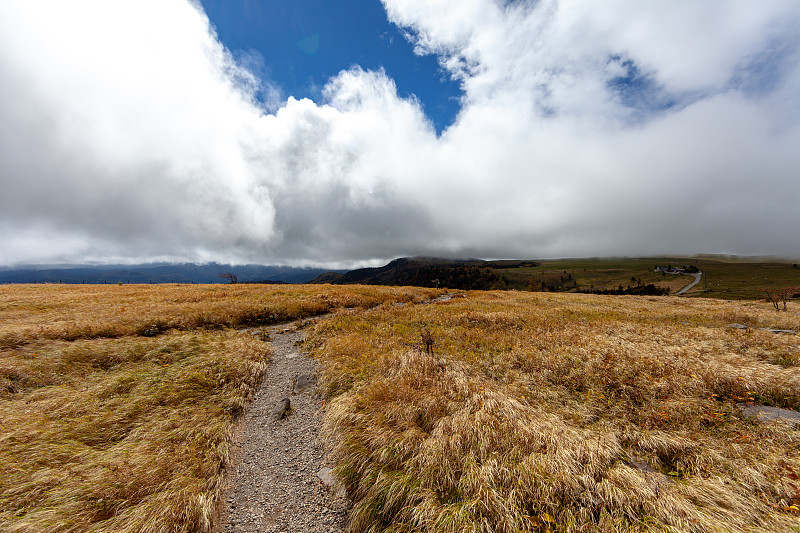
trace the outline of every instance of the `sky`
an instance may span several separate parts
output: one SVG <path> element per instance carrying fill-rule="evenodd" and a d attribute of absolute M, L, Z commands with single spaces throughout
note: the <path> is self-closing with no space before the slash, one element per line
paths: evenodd
<path fill-rule="evenodd" d="M 257 2 L 252 0 L 203 0 L 201 4 L 213 25 L 219 40 L 243 65 L 264 80 L 272 80 L 267 89 L 255 96 L 272 111 L 284 104 L 288 95 L 298 99 L 307 98 L 319 102 L 323 99 L 322 91 L 329 79 L 354 66 L 373 71 L 383 70 L 394 81 L 400 98 L 416 98 L 439 133 L 453 122 L 459 108 L 460 86 L 440 65 L 435 54 L 415 54 L 412 42 L 404 37 L 405 32 L 388 20 L 382 4 L 374 0 L 287 0 Z"/>
<path fill-rule="evenodd" d="M 800 256 L 800 4 L 794 0 L 679 0 L 644 2 L 633 0 L 264 0 L 75 0 L 0 0 L 0 265 L 171 261 L 245 263 L 349 267 L 380 263 L 399 256 L 530 258 L 721 254 Z"/>

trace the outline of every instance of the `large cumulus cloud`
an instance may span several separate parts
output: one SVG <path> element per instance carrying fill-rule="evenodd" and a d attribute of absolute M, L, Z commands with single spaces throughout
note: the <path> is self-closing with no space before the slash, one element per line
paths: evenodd
<path fill-rule="evenodd" d="M 278 106 L 258 104 L 254 96 L 275 80 L 260 80 L 237 63 L 217 40 L 201 8 L 183 0 L 2 3 L 0 13 L 0 263 L 72 261 L 213 260 L 345 265 L 413 254 L 526 257 L 710 252 L 799 255 L 796 172 L 800 165 L 800 8 L 796 2 L 670 3 L 465 0 L 458 3 L 428 0 L 383 0 L 389 19 L 405 30 L 420 54 L 436 54 L 446 72 L 460 83 L 464 93 L 457 121 L 438 137 L 416 100 L 400 98 L 388 74 L 352 68 L 330 80 L 320 102 L 290 98 Z"/>

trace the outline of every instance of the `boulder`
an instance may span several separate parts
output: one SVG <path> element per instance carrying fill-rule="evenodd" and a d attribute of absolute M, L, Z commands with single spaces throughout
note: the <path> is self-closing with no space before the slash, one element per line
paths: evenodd
<path fill-rule="evenodd" d="M 796 429 L 800 428 L 800 412 L 774 407 L 760 405 L 740 403 L 737 406 L 747 418 L 753 418 L 762 423 L 785 423 Z"/>

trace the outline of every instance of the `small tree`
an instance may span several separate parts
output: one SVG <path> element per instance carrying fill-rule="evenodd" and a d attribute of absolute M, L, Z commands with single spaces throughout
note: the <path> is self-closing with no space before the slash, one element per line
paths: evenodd
<path fill-rule="evenodd" d="M 765 296 L 767 301 L 771 303 L 777 311 L 781 310 L 781 303 L 782 305 L 782 310 L 786 312 L 788 300 L 792 298 L 796 292 L 800 292 L 800 286 L 796 287 L 770 288 L 761 289 Z"/>
<path fill-rule="evenodd" d="M 231 272 L 224 272 L 226 273 L 221 273 L 217 276 L 220 278 L 226 279 L 230 282 L 228 283 L 234 284 L 238 283 L 238 276 Z"/>
<path fill-rule="evenodd" d="M 435 345 L 435 341 L 433 336 L 430 331 L 426 330 L 421 334 L 421 339 L 420 346 L 421 350 L 428 354 L 433 355 L 433 346 Z"/>

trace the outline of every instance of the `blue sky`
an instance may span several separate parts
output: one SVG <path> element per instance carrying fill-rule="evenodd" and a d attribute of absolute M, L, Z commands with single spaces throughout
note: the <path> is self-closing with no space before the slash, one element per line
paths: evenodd
<path fill-rule="evenodd" d="M 172 261 L 330 266 L 340 268 L 378 264 L 400 256 L 519 258 L 676 255 L 711 253 L 800 257 L 800 149 L 800 2 L 794 0 L 663 1 L 617 0 L 294 0 L 206 0 L 38 0 L 0 3 L 0 265 Z"/>
<path fill-rule="evenodd" d="M 440 65 L 434 55 L 416 55 L 412 44 L 406 39 L 397 26 L 389 22 L 382 4 L 377 0 L 202 0 L 202 5 L 221 41 L 237 58 L 241 58 L 265 80 L 274 85 L 283 97 L 309 98 L 317 102 L 322 101 L 322 89 L 329 79 L 354 65 L 370 70 L 383 69 L 395 81 L 400 97 L 413 95 L 420 100 L 426 113 L 439 132 L 452 123 L 459 109 L 460 87 Z"/>

